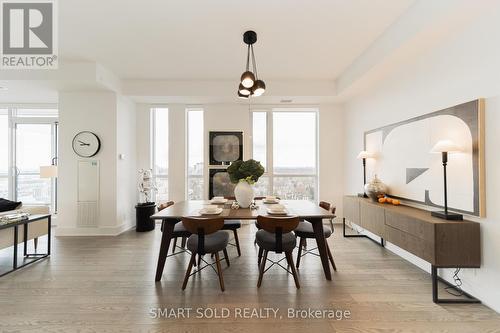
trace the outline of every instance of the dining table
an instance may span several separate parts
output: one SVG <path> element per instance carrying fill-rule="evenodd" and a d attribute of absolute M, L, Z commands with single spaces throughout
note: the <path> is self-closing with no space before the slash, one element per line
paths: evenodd
<path fill-rule="evenodd" d="M 199 211 L 205 206 L 213 203 L 208 200 L 188 200 L 175 203 L 151 216 L 152 220 L 162 220 L 163 225 L 161 242 L 158 259 L 155 281 L 161 280 L 174 229 L 175 224 L 181 222 L 182 217 L 220 217 L 226 220 L 256 220 L 258 216 L 275 216 L 268 213 L 268 208 L 274 205 L 265 203 L 261 200 L 256 200 L 253 208 L 232 208 L 229 203 L 219 205 L 222 209 L 222 213 L 215 215 L 204 215 Z M 305 200 L 281 200 L 280 203 L 286 207 L 286 214 L 290 216 L 297 216 L 302 220 L 312 224 L 325 277 L 328 280 L 332 280 L 323 228 L 323 219 L 331 219 L 335 217 L 332 212 L 321 207 L 311 201 Z"/>

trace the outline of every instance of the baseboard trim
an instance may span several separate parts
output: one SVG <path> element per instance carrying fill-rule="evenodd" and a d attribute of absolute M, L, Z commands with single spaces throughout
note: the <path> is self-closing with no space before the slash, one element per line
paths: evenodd
<path fill-rule="evenodd" d="M 69 227 L 71 228 L 63 227 L 58 227 L 54 229 L 56 238 L 57 237 L 85 236 L 117 236 L 135 227 L 135 224 L 122 224 L 122 225 L 111 227 L 102 227 L 92 228 L 94 227 L 87 228 Z"/>

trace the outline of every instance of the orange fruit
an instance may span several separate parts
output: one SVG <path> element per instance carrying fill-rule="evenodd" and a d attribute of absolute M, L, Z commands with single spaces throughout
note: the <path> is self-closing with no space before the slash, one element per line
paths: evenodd
<path fill-rule="evenodd" d="M 392 203 L 393 201 L 394 200 L 390 198 L 386 198 L 386 202 L 388 203 Z"/>
<path fill-rule="evenodd" d="M 396 199 L 393 199 L 392 202 L 393 205 L 400 205 L 400 201 Z"/>
<path fill-rule="evenodd" d="M 386 202 L 386 198 L 382 197 L 378 199 L 378 202 L 381 203 L 385 203 Z"/>

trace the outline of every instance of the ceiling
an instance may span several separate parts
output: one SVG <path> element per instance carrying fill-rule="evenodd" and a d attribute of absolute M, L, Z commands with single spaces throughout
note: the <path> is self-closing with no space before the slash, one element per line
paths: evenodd
<path fill-rule="evenodd" d="M 334 80 L 410 6 L 413 0 L 280 0 L 256 0 L 249 2 L 230 0 L 197 1 L 193 0 L 175 1 L 145 0 L 65 0 L 59 2 L 59 53 L 62 60 L 75 60 L 96 61 L 113 71 L 120 79 L 185 80 L 237 80 L 245 65 L 246 50 L 242 40 L 242 33 L 251 28 L 259 34 L 255 50 L 259 73 L 264 79 Z"/>

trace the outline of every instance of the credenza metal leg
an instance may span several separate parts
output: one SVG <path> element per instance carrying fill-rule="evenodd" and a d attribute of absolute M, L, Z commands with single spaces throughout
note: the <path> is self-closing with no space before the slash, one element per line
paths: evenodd
<path fill-rule="evenodd" d="M 343 237 L 346 238 L 366 238 L 376 243 L 382 247 L 385 247 L 385 241 L 382 237 L 380 243 L 364 234 L 346 234 L 346 220 L 347 219 L 343 218 Z"/>
<path fill-rule="evenodd" d="M 432 294 L 433 302 L 436 303 L 460 304 L 467 303 L 480 303 L 482 302 L 471 295 L 463 291 L 458 289 L 458 288 L 447 281 L 438 276 L 437 268 L 439 268 L 433 265 L 431 267 L 432 289 Z M 449 287 L 462 294 L 465 298 L 447 299 L 443 299 L 439 298 L 438 289 L 438 284 L 440 281 Z"/>

